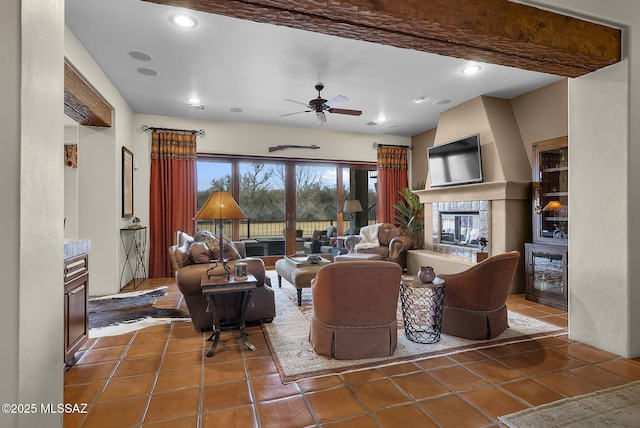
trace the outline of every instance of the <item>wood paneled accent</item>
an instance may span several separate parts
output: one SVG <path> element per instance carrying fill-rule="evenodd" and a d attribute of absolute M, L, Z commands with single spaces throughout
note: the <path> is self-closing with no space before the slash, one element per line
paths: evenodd
<path fill-rule="evenodd" d="M 293 2 L 288 0 L 146 0 L 150 2 L 180 7 L 264 23 L 280 25 L 352 39 L 361 40 L 455 57 L 571 77 L 577 77 L 621 61 L 621 30 L 503 0 L 395 0 L 391 1 L 369 0 L 300 0 Z"/>
<path fill-rule="evenodd" d="M 102 98 L 83 78 L 72 66 L 65 61 L 64 80 L 64 113 L 80 124 L 86 126 L 107 127 L 111 127 L 112 123 L 112 108 Z"/>

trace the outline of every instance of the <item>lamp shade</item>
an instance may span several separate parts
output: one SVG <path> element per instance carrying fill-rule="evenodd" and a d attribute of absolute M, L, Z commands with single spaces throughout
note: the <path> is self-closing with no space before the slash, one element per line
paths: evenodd
<path fill-rule="evenodd" d="M 229 192 L 225 191 L 213 191 L 200 210 L 198 211 L 193 220 L 226 220 L 243 219 L 247 218 Z"/>
<path fill-rule="evenodd" d="M 363 210 L 361 204 L 359 200 L 345 200 L 344 203 L 343 212 L 353 213 L 358 212 L 362 212 Z"/>
<path fill-rule="evenodd" d="M 560 201 L 556 200 L 552 200 L 541 210 L 546 212 L 549 211 L 557 211 L 563 208 L 565 208 L 564 207 Z"/>

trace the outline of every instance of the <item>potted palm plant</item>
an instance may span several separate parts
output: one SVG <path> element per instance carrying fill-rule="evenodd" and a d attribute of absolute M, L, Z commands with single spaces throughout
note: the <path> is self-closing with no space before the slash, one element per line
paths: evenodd
<path fill-rule="evenodd" d="M 407 235 L 413 239 L 416 246 L 421 247 L 421 232 L 424 228 L 423 211 L 424 204 L 420 202 L 419 197 L 408 188 L 404 188 L 400 193 L 404 199 L 394 205 L 394 207 L 397 212 L 395 216 L 396 221 L 407 229 Z M 424 189 L 424 183 L 418 183 L 412 187 L 415 190 Z"/>

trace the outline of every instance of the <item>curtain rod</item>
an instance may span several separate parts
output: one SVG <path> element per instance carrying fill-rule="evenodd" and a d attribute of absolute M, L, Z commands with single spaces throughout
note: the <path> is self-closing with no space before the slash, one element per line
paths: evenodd
<path fill-rule="evenodd" d="M 412 145 L 408 146 L 400 145 L 382 144 L 375 142 L 373 142 L 372 148 L 375 149 L 377 149 L 377 147 L 397 147 L 406 148 L 410 150 L 411 150 L 415 147 Z"/>
<path fill-rule="evenodd" d="M 155 127 L 151 127 L 144 125 L 143 125 L 139 128 L 143 131 L 169 131 L 184 132 L 189 133 L 203 137 L 205 137 L 205 132 L 203 129 L 199 130 L 189 130 L 179 129 L 167 128 Z"/>

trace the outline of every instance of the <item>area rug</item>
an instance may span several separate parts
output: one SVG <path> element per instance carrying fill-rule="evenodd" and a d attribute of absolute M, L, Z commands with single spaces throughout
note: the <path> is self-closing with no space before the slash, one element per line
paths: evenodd
<path fill-rule="evenodd" d="M 167 294 L 165 290 L 169 287 L 164 286 L 153 289 L 98 297 L 89 299 L 89 337 L 94 338 L 124 334 L 154 325 L 164 324 L 181 321 L 191 321 L 188 314 L 181 310 L 175 309 L 156 308 L 153 304 L 157 299 Z"/>
<path fill-rule="evenodd" d="M 282 289 L 278 287 L 277 274 L 271 270 L 266 273 L 271 277 L 276 299 L 276 316 L 272 323 L 262 325 L 271 352 L 282 380 L 285 383 L 326 375 L 383 366 L 405 361 L 414 361 L 506 344 L 519 342 L 537 338 L 556 336 L 567 333 L 566 329 L 510 311 L 508 315 L 510 328 L 492 340 L 470 340 L 442 334 L 440 342 L 433 344 L 420 344 L 407 340 L 402 327 L 402 315 L 399 309 L 398 328 L 398 343 L 396 351 L 392 357 L 362 359 L 358 360 L 334 360 L 316 354 L 308 340 L 310 321 L 312 314 L 312 305 L 309 289 L 303 290 L 303 307 L 297 307 L 295 287 L 282 278 Z"/>
<path fill-rule="evenodd" d="M 499 417 L 500 421 L 512 428 L 536 428 L 540 427 L 551 428 L 598 428 L 602 427 L 631 428 L 636 428 L 640 426 L 640 381 L 635 381 L 627 384 L 580 396 L 565 399 Z"/>

